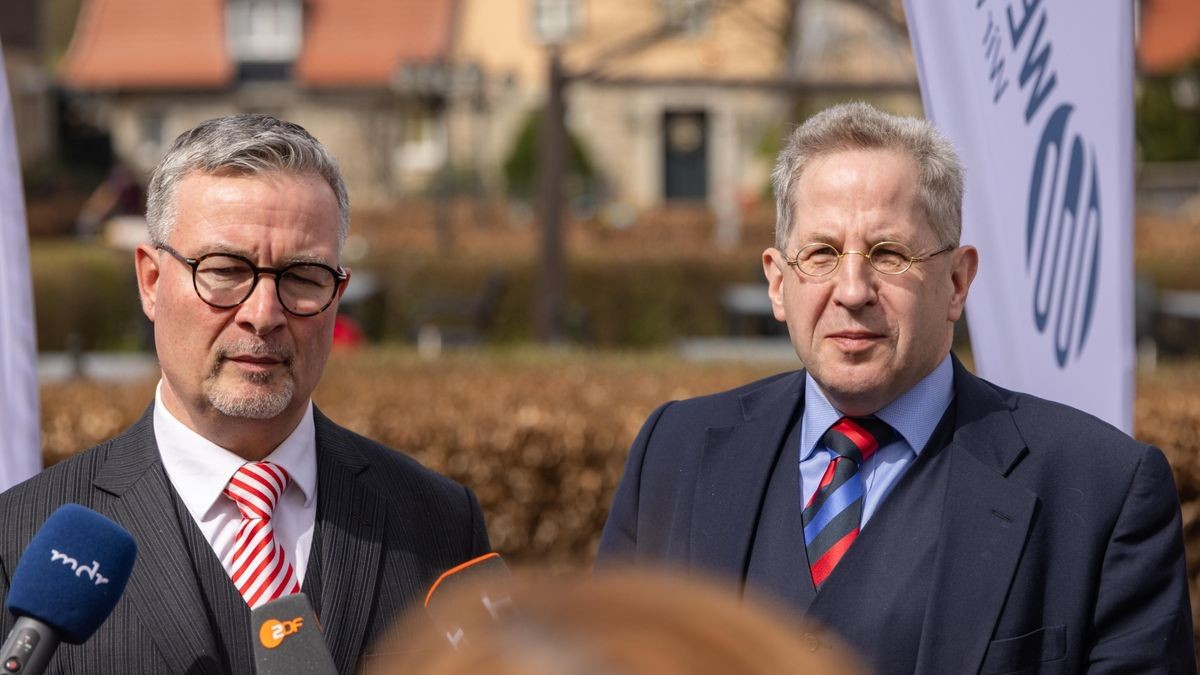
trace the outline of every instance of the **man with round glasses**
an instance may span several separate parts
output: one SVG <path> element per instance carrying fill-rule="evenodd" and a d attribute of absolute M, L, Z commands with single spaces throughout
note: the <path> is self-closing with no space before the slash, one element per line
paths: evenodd
<path fill-rule="evenodd" d="M 137 247 L 135 265 L 143 310 L 153 323 L 162 376 L 152 405 L 137 423 L 118 437 L 55 466 L 0 496 L 0 509 L 9 514 L 0 533 L 0 562 L 9 572 L 43 519 L 61 503 L 78 502 L 100 511 L 130 530 L 139 545 L 137 565 L 117 607 L 98 633 L 83 645 L 58 648 L 50 672 L 253 673 L 251 610 L 283 595 L 304 592 L 313 606 L 338 672 L 352 672 L 376 637 L 445 570 L 489 550 L 480 507 L 471 491 L 420 466 L 409 458 L 336 425 L 312 405 L 311 397 L 329 358 L 337 304 L 352 276 L 339 262 L 348 227 L 349 201 L 337 164 L 321 144 L 300 126 L 254 113 L 209 120 L 180 135 L 153 172 L 148 192 L 149 241 Z M 6 635 L 13 619 L 5 612 L 0 627 Z M 0 591 L 7 592 L 7 575 L 0 575 Z"/>
<path fill-rule="evenodd" d="M 667 404 L 653 412 L 634 443 L 600 543 L 599 564 L 672 565 L 732 579 L 749 594 L 769 595 L 822 623 L 865 656 L 876 673 L 1196 673 L 1179 503 L 1169 466 L 1161 452 L 1078 410 L 997 387 L 970 374 L 951 353 L 953 325 L 960 317 L 979 262 L 976 248 L 961 244 L 962 169 L 950 143 L 925 121 L 888 115 L 862 103 L 836 106 L 811 118 L 791 134 L 772 174 L 777 202 L 776 242 L 761 257 L 774 316 L 785 324 L 805 370 L 777 375 L 729 392 Z M 814 648 L 829 644 L 810 634 Z"/>

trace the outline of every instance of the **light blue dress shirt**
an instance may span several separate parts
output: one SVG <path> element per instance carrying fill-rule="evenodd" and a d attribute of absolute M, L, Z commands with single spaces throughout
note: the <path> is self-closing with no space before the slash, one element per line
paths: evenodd
<path fill-rule="evenodd" d="M 864 490 L 862 528 L 926 445 L 953 398 L 953 367 L 948 354 L 935 369 L 908 391 L 874 414 L 898 432 L 896 439 L 876 451 L 860 469 Z M 831 452 L 818 442 L 822 435 L 844 415 L 833 407 L 810 375 L 806 374 L 804 409 L 801 421 L 799 456 L 801 508 L 809 502 L 830 460 Z"/>

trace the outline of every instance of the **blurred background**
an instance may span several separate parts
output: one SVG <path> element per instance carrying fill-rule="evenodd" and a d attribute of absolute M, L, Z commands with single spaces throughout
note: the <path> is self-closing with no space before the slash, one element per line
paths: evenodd
<path fill-rule="evenodd" d="M 30 232 L 41 384 L 42 445 L 47 466 L 117 433 L 141 415 L 157 380 L 151 332 L 137 301 L 130 248 L 144 236 L 144 185 L 150 169 L 178 133 L 209 117 L 238 112 L 265 112 L 303 124 L 339 158 L 354 208 L 343 264 L 355 272 L 341 309 L 334 357 L 314 399 L 331 417 L 457 478 L 479 494 L 495 547 L 510 559 L 577 569 L 589 566 L 627 448 L 645 416 L 663 401 L 725 389 L 798 364 L 782 327 L 770 317 L 759 255 L 773 241 L 774 210 L 768 172 L 791 125 L 833 102 L 861 98 L 896 113 L 921 115 L 921 102 L 901 2 L 887 0 L 6 0 L 0 4 L 0 33 L 16 119 Z M 1136 235 L 1138 382 L 1135 435 L 1164 449 L 1177 471 L 1193 579 L 1200 568 L 1200 9 L 1195 0 L 1143 0 L 1137 12 L 1136 143 Z M 955 349 L 970 363 L 970 347 L 963 329 Z"/>

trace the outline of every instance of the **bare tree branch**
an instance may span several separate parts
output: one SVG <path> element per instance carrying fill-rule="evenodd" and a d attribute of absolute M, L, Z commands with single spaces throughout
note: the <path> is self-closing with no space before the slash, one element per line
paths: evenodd
<path fill-rule="evenodd" d="M 897 34 L 907 39 L 908 35 L 907 24 L 902 2 L 898 0 L 849 0 L 850 3 L 860 7 L 883 22 L 888 28 L 897 32 Z"/>

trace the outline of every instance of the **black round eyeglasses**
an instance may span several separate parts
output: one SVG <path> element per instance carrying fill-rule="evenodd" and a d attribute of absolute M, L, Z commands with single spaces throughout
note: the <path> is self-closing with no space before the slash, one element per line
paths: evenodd
<path fill-rule="evenodd" d="M 233 308 L 243 303 L 252 295 L 262 274 L 274 276 L 277 297 L 285 311 L 300 318 L 317 315 L 329 307 L 336 295 L 338 288 L 349 276 L 344 269 L 313 262 L 298 262 L 279 268 L 260 267 L 240 255 L 225 253 L 210 253 L 194 258 L 188 258 L 166 244 L 156 244 L 156 248 L 165 251 L 192 269 L 193 286 L 200 299 L 210 306 L 221 309 Z"/>

